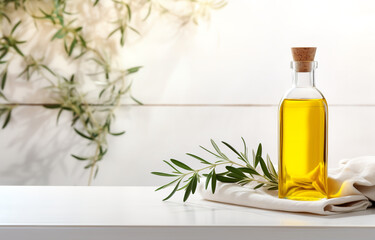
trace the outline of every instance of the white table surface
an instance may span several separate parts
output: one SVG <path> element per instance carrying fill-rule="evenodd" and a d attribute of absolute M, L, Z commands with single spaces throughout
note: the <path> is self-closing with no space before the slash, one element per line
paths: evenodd
<path fill-rule="evenodd" d="M 0 239 L 39 239 L 88 239 L 93 240 L 102 239 L 225 239 L 246 237 L 246 239 L 346 239 L 374 239 L 375 229 L 375 209 L 332 216 L 323 216 L 272 211 L 223 204 L 201 200 L 197 195 L 187 202 L 183 204 L 181 193 L 166 202 L 161 201 L 169 192 L 154 192 L 155 187 L 65 187 L 45 186 L 41 187 L 31 186 L 0 186 Z"/>

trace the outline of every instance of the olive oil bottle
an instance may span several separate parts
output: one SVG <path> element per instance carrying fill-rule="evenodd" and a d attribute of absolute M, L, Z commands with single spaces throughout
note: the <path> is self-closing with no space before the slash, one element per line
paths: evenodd
<path fill-rule="evenodd" d="M 316 48 L 292 48 L 292 51 L 294 60 L 291 64 L 293 71 L 293 87 L 290 89 L 282 100 L 279 107 L 279 197 L 296 200 L 304 200 L 309 201 L 327 198 L 327 131 L 328 109 L 327 103 L 323 95 L 315 86 L 314 72 L 318 65 L 314 60 Z"/>

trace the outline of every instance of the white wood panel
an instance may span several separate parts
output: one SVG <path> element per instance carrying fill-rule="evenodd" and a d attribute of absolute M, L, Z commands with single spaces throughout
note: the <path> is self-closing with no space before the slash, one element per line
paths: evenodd
<path fill-rule="evenodd" d="M 251 148 L 256 148 L 258 143 L 262 142 L 264 151 L 270 154 L 272 160 L 277 163 L 277 107 L 122 107 L 118 112 L 118 116 L 113 130 L 127 130 L 127 134 L 119 137 L 109 137 L 110 148 L 106 159 L 101 163 L 98 178 L 94 181 L 94 185 L 156 185 L 164 183 L 166 179 L 148 174 L 152 171 L 168 169 L 162 163 L 162 159 L 177 158 L 196 166 L 196 161 L 184 155 L 187 151 L 202 156 L 207 156 L 198 146 L 210 146 L 209 139 L 224 140 L 238 148 L 242 147 L 240 136 L 244 137 Z M 47 110 L 41 107 L 18 107 L 14 112 L 14 119 L 6 129 L 0 132 L 0 150 L 1 154 L 0 175 L 0 184 L 21 185 L 86 185 L 89 172 L 83 170 L 84 164 L 70 158 L 70 153 L 84 154 L 87 142 L 78 138 L 69 126 L 68 115 L 63 115 L 59 127 L 55 126 L 56 111 Z M 335 167 L 340 159 L 366 155 L 375 155 L 375 107 L 330 107 L 329 122 L 329 167 Z"/>
<path fill-rule="evenodd" d="M 144 65 L 142 71 L 137 75 L 133 90 L 135 96 L 146 103 L 261 103 L 276 104 L 291 84 L 289 62 L 291 59 L 290 46 L 318 46 L 317 58 L 319 65 L 317 76 L 317 85 L 327 97 L 329 104 L 375 104 L 375 80 L 375 44 L 375 30 L 370 23 L 375 21 L 375 5 L 374 1 L 338 0 L 329 1 L 321 0 L 312 1 L 290 0 L 283 1 L 273 0 L 230 0 L 228 6 L 214 13 L 208 25 L 191 26 L 179 31 L 164 18 L 153 23 L 149 30 L 144 30 L 144 36 L 139 42 L 131 44 L 120 52 L 123 57 L 120 63 L 130 66 Z M 15 72 L 21 70 L 15 67 L 10 75 L 12 79 L 7 87 L 8 97 L 15 101 L 34 102 L 48 101 L 45 95 L 34 91 L 41 81 L 25 83 L 23 79 L 17 79 Z M 49 59 L 56 68 L 64 69 L 58 56 L 50 56 Z M 47 38 L 43 34 L 43 47 L 45 47 Z"/>

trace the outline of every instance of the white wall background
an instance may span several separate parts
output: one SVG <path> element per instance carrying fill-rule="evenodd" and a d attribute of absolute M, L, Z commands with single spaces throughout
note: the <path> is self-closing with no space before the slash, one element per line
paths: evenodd
<path fill-rule="evenodd" d="M 277 163 L 277 104 L 291 84 L 289 64 L 291 59 L 290 46 L 318 46 L 316 58 L 319 63 L 317 74 L 317 86 L 325 95 L 329 104 L 329 167 L 335 167 L 340 159 L 364 155 L 375 155 L 375 31 L 375 2 L 352 0 L 313 1 L 297 0 L 228 0 L 229 4 L 223 9 L 213 13 L 210 23 L 197 26 L 190 26 L 177 32 L 172 30 L 162 21 L 156 22 L 142 39 L 124 50 L 128 57 L 123 59 L 126 63 L 145 66 L 135 77 L 133 92 L 146 106 L 130 106 L 125 104 L 119 109 L 116 125 L 117 130 L 126 129 L 127 135 L 110 138 L 110 148 L 106 159 L 100 163 L 100 172 L 93 185 L 156 185 L 166 182 L 161 178 L 152 175 L 148 172 L 167 169 L 162 163 L 163 159 L 175 158 L 187 161 L 186 151 L 206 156 L 197 145 L 209 146 L 209 139 L 224 140 L 240 148 L 242 135 L 254 149 L 262 141 L 264 151 L 269 153 L 273 161 Z M 81 153 L 87 143 L 76 136 L 69 126 L 69 115 L 64 116 L 56 128 L 55 121 L 57 113 L 39 106 L 29 107 L 23 106 L 14 111 L 14 119 L 6 129 L 0 132 L 0 184 L 21 185 L 83 185 L 87 183 L 88 172 L 83 170 L 83 164 L 71 158 L 70 153 Z M 32 91 L 38 83 L 21 84 L 14 81 L 9 86 L 12 91 L 12 102 L 41 103 L 47 101 Z"/>

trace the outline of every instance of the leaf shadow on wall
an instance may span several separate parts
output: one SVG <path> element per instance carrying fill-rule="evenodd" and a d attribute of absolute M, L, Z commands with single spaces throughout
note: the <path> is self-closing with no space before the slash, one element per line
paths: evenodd
<path fill-rule="evenodd" d="M 69 121 L 63 119 L 58 125 L 67 125 L 67 127 L 56 127 L 56 117 L 57 111 L 52 111 L 39 106 L 26 107 L 22 106 L 17 108 L 13 112 L 13 119 L 0 137 L 0 143 L 2 147 L 2 166 L 0 170 L 0 183 L 3 185 L 50 185 L 51 181 L 52 173 L 56 174 L 56 168 L 59 169 L 59 175 L 62 175 L 62 185 L 67 185 L 72 174 L 79 174 L 83 175 L 84 172 L 81 166 L 70 169 L 65 160 L 75 161 L 69 156 L 73 147 L 79 143 L 79 138 L 75 136 L 69 125 Z M 13 156 L 12 153 L 19 153 Z"/>

